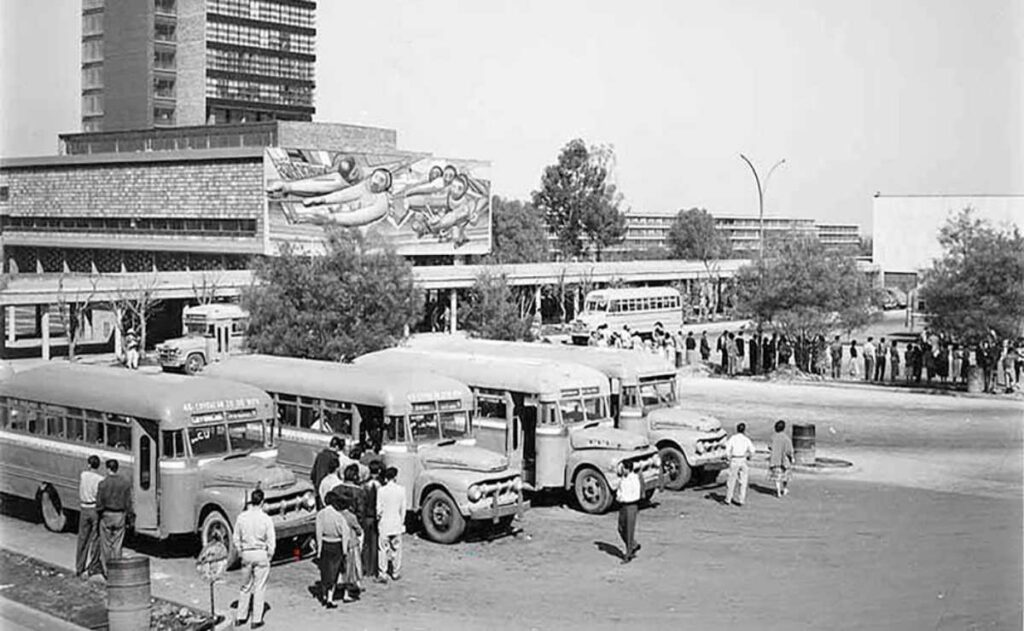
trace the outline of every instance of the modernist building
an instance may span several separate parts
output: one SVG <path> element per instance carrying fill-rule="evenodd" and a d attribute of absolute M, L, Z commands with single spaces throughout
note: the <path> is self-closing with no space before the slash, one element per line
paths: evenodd
<path fill-rule="evenodd" d="M 315 20 L 316 3 L 310 0 L 82 0 L 82 131 L 89 132 L 279 120 L 311 121 L 314 112 Z"/>
<path fill-rule="evenodd" d="M 859 249 L 859 226 L 855 224 L 817 224 L 814 220 L 782 217 L 764 217 L 766 241 L 776 236 L 789 233 L 814 234 L 827 246 L 853 254 Z M 617 249 L 621 251 L 647 250 L 668 247 L 668 233 L 676 217 L 676 213 L 643 213 L 633 212 L 626 214 L 627 232 L 625 240 Z M 726 237 L 732 246 L 733 257 L 742 258 L 756 255 L 759 246 L 760 224 L 758 217 L 731 215 L 714 215 L 716 229 Z"/>

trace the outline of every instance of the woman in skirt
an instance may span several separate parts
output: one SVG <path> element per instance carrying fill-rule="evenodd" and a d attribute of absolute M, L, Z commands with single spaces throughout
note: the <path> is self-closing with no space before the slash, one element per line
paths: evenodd
<path fill-rule="evenodd" d="M 325 496 L 325 506 L 317 513 L 316 522 L 317 562 L 320 570 L 319 599 L 324 608 L 332 609 L 338 607 L 333 603 L 335 589 L 344 560 L 345 542 L 352 538 L 349 525 L 340 508 L 341 497 L 333 489 Z"/>
<path fill-rule="evenodd" d="M 786 423 L 780 419 L 774 426 L 775 432 L 772 437 L 769 447 L 769 475 L 775 484 L 778 498 L 788 494 L 788 486 L 794 461 L 794 449 L 790 437 L 785 433 Z"/>
<path fill-rule="evenodd" d="M 344 574 L 342 582 L 343 588 L 343 601 L 348 602 L 357 599 L 361 590 L 362 568 L 361 552 L 363 545 L 364 534 L 354 510 L 351 500 L 339 494 L 339 510 L 349 528 L 350 536 L 345 545 L 345 551 Z"/>

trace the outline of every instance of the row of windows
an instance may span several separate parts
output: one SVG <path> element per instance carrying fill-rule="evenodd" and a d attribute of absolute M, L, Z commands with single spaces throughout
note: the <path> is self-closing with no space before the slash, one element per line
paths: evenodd
<path fill-rule="evenodd" d="M 82 125 L 82 131 L 86 133 L 99 132 L 103 130 L 102 119 L 98 119 L 88 120 L 83 120 Z"/>
<path fill-rule="evenodd" d="M 101 35 L 103 32 L 103 20 L 104 16 L 103 12 L 92 13 L 84 14 L 82 20 L 82 36 L 97 35 Z"/>
<path fill-rule="evenodd" d="M 155 50 L 153 61 L 154 68 L 164 70 L 172 70 L 176 69 L 176 57 L 174 51 L 164 50 Z"/>
<path fill-rule="evenodd" d="M 161 98 L 175 98 L 175 79 L 166 77 L 158 77 L 153 78 L 153 90 L 154 96 Z"/>
<path fill-rule="evenodd" d="M 154 7 L 156 12 L 168 14 L 176 14 L 176 0 L 154 0 Z"/>
<path fill-rule="evenodd" d="M 310 61 L 264 55 L 246 52 L 232 51 L 210 48 L 207 52 L 207 67 L 212 70 L 263 75 L 312 81 L 314 77 L 314 64 Z"/>
<path fill-rule="evenodd" d="M 313 91 L 311 87 L 301 86 L 267 84 L 254 81 L 249 81 L 216 77 L 207 77 L 206 97 L 236 100 L 265 102 L 283 105 L 306 106 L 311 108 L 313 101 Z"/>
<path fill-rule="evenodd" d="M 131 444 L 131 418 L 123 416 L 60 406 L 42 405 L 38 403 L 16 399 L 0 400 L 0 428 L 14 431 L 100 446 L 129 452 Z"/>
<path fill-rule="evenodd" d="M 681 308 L 680 299 L 678 296 L 666 296 L 664 297 L 658 297 L 614 300 L 611 304 L 610 312 L 636 312 L 658 310 L 677 309 Z"/>
<path fill-rule="evenodd" d="M 82 115 L 87 116 L 102 115 L 104 112 L 104 106 L 103 95 L 101 94 L 86 94 L 82 96 Z"/>
<path fill-rule="evenodd" d="M 168 42 L 172 42 L 176 41 L 176 24 L 164 22 L 159 22 L 154 25 L 154 39 L 158 41 Z"/>
<path fill-rule="evenodd" d="M 262 28 L 215 22 L 207 22 L 207 41 L 283 51 L 310 54 L 314 54 L 314 38 L 309 35 L 294 34 L 267 28 Z"/>
<path fill-rule="evenodd" d="M 270 2 L 263 0 L 208 0 L 207 9 L 210 13 L 265 21 L 302 27 L 313 28 L 315 24 L 314 8 L 310 7 L 297 6 Z"/>
<path fill-rule="evenodd" d="M 207 253 L 98 249 L 60 248 L 8 246 L 4 249 L 6 256 L 6 272 L 27 274 L 68 272 L 73 273 L 141 273 L 172 271 L 242 270 L 250 268 L 250 256 L 241 254 L 211 254 Z"/>
<path fill-rule="evenodd" d="M 83 12 L 89 11 L 95 9 L 103 9 L 106 0 L 82 0 L 82 8 Z"/>
<path fill-rule="evenodd" d="M 82 68 L 82 90 L 95 89 L 101 89 L 103 86 L 103 68 L 102 64 L 95 64 Z"/>
<path fill-rule="evenodd" d="M 278 418 L 282 426 L 295 427 L 344 436 L 353 437 L 354 407 L 351 403 L 279 393 L 270 393 L 276 402 Z M 395 441 L 399 439 L 400 422 L 394 422 L 394 416 L 381 428 L 377 427 L 382 423 L 380 417 L 362 417 L 360 427 L 360 442 L 374 443 L 378 440 Z M 379 438 L 376 434 L 383 433 Z"/>
<path fill-rule="evenodd" d="M 175 125 L 175 108 L 164 105 L 163 106 L 156 106 L 153 110 L 153 124 L 156 126 L 162 125 L 167 126 Z"/>
<path fill-rule="evenodd" d="M 95 39 L 83 40 L 82 43 L 82 63 L 97 62 L 103 60 L 103 38 L 93 38 Z"/>
<path fill-rule="evenodd" d="M 255 237 L 257 228 L 257 219 L 216 218 L 212 219 L 194 219 L 155 217 L 138 218 L 124 217 L 74 217 L 18 216 L 5 216 L 0 219 L 3 229 L 38 232 L 86 232 L 126 234 L 165 234 L 211 236 Z"/>

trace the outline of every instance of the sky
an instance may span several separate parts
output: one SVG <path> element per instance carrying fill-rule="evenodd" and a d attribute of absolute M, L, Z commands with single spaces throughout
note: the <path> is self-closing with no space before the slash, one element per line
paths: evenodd
<path fill-rule="evenodd" d="M 778 159 L 787 160 L 771 178 L 765 201 L 765 213 L 858 224 L 869 234 L 873 194 L 1024 194 L 1024 0 L 636 0 L 628 3 L 603 0 L 432 0 L 420 2 L 319 0 L 316 120 L 397 128 L 400 149 L 493 161 L 494 193 L 526 200 L 563 145 L 577 137 L 616 148 L 615 180 L 624 196 L 623 209 L 666 213 L 698 205 L 716 214 L 757 215 L 757 194 L 752 175 L 738 154 L 745 153 L 763 173 Z M 57 134 L 80 130 L 80 0 L 0 0 L 0 156 L 54 154 Z"/>

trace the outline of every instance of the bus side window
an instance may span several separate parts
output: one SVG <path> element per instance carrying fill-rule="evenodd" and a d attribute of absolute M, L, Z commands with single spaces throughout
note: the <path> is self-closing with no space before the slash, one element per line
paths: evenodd
<path fill-rule="evenodd" d="M 148 434 L 142 434 L 139 447 L 139 485 L 142 490 L 147 490 L 150 488 L 151 478 L 152 450 L 152 440 Z"/>
<path fill-rule="evenodd" d="M 6 429 L 8 427 L 9 419 L 9 412 L 6 399 L 0 397 L 0 428 Z"/>
<path fill-rule="evenodd" d="M 320 400 L 304 397 L 299 397 L 298 412 L 298 423 L 299 427 L 307 429 L 313 428 L 314 424 L 318 424 L 320 417 Z"/>
<path fill-rule="evenodd" d="M 131 443 L 131 430 L 130 426 L 114 422 L 106 423 L 106 443 L 108 447 L 120 450 L 129 450 Z"/>
<path fill-rule="evenodd" d="M 91 444 L 101 445 L 105 444 L 105 435 L 104 431 L 105 427 L 104 423 L 98 421 L 88 420 L 85 423 L 85 442 Z"/>
<path fill-rule="evenodd" d="M 278 416 L 282 425 L 295 427 L 298 426 L 298 404 L 295 396 L 280 394 L 278 396 Z"/>
<path fill-rule="evenodd" d="M 21 431 L 26 431 L 26 422 L 27 416 L 25 410 L 17 408 L 16 406 L 12 405 L 9 409 L 8 415 L 9 415 L 10 430 Z"/>
<path fill-rule="evenodd" d="M 69 417 L 65 419 L 67 439 L 80 442 L 84 440 L 84 422 L 81 418 Z"/>
<path fill-rule="evenodd" d="M 403 427 L 403 417 L 399 416 L 387 416 L 384 425 L 384 442 L 404 442 L 405 439 Z"/>
<path fill-rule="evenodd" d="M 62 438 L 65 436 L 64 429 L 64 418 L 51 414 L 46 415 L 46 434 L 49 436 Z"/>
<path fill-rule="evenodd" d="M 335 401 L 325 400 L 323 403 L 323 417 L 320 430 L 326 433 L 339 434 L 348 436 L 352 435 L 353 416 L 350 410 L 346 409 L 344 404 Z"/>
<path fill-rule="evenodd" d="M 476 415 L 479 417 L 505 419 L 507 414 L 506 406 L 503 400 L 499 400 L 477 396 L 477 408 Z"/>
<path fill-rule="evenodd" d="M 34 411 L 30 411 L 26 413 L 26 428 L 29 433 L 36 434 L 42 433 L 42 423 L 38 413 Z"/>

